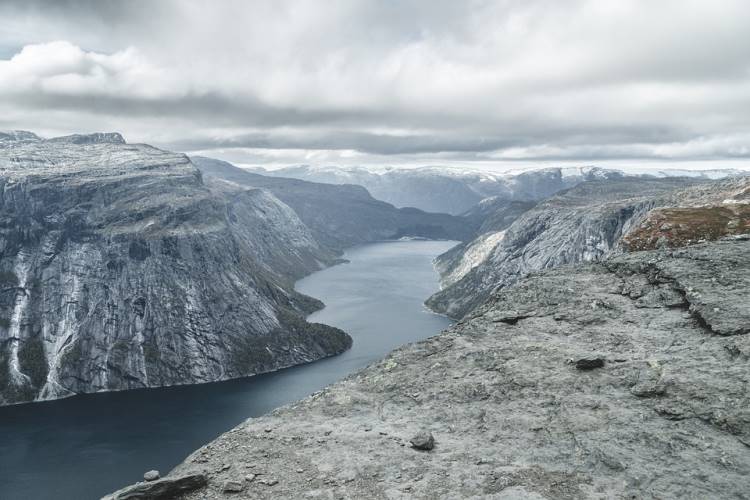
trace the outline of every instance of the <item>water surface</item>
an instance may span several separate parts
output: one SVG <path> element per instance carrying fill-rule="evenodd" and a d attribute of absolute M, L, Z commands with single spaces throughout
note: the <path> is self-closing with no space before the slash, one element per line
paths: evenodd
<path fill-rule="evenodd" d="M 166 472 L 179 463 L 191 452 L 249 417 L 257 416 L 316 391 L 379 358 L 397 346 L 434 335 L 451 324 L 448 318 L 425 311 L 422 302 L 438 288 L 438 279 L 430 261 L 452 246 L 453 242 L 421 241 L 399 241 L 365 245 L 348 251 L 345 256 L 350 262 L 314 274 L 297 283 L 297 290 L 323 300 L 328 306 L 308 319 L 336 326 L 350 333 L 355 340 L 352 349 L 339 356 L 269 374 L 220 383 L 86 395 L 57 401 L 0 408 L 0 500 L 53 499 L 92 500 L 139 479 L 145 471 L 153 468 Z"/>

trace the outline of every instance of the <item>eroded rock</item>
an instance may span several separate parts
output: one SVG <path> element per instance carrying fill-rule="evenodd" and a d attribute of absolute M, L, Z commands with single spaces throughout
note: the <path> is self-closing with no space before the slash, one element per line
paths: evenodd
<path fill-rule="evenodd" d="M 202 488 L 208 483 L 207 478 L 204 474 L 198 473 L 172 477 L 167 477 L 147 482 L 137 483 L 135 485 L 129 486 L 103 498 L 103 500 L 165 500 L 174 498 Z"/>
<path fill-rule="evenodd" d="M 428 451 L 434 449 L 435 441 L 432 433 L 426 430 L 421 430 L 410 439 L 410 443 L 413 448 L 419 450 Z"/>
<path fill-rule="evenodd" d="M 147 480 L 147 482 L 156 480 L 160 478 L 160 474 L 159 471 L 155 470 L 150 470 L 150 471 L 145 472 L 143 477 L 146 482 Z"/>

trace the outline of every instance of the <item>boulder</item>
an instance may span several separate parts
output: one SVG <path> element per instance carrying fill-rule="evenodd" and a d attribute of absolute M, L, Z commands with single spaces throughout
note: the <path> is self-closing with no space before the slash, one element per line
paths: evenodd
<path fill-rule="evenodd" d="M 199 489 L 205 486 L 208 482 L 205 474 L 197 473 L 174 477 L 167 477 L 147 482 L 140 482 L 117 491 L 103 498 L 102 500 L 156 500 L 167 499 Z"/>

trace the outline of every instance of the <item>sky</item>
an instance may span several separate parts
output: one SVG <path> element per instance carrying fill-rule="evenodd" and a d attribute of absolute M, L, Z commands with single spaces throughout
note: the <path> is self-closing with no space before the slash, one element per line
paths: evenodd
<path fill-rule="evenodd" d="M 144 142 L 179 151 L 198 152 L 248 165 L 278 166 L 295 164 L 504 166 L 533 165 L 671 166 L 693 168 L 750 168 L 750 3 L 746 0 L 663 1 L 451 0 L 248 0 L 86 0 L 24 1 L 0 0 L 0 129 L 25 129 L 46 136 L 98 131 L 120 131 L 129 142 Z"/>

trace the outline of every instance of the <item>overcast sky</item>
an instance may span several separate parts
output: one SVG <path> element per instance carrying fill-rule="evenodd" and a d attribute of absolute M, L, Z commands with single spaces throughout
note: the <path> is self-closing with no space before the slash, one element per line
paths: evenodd
<path fill-rule="evenodd" d="M 665 163 L 725 166 L 750 165 L 750 0 L 568 1 L 345 0 L 271 1 L 18 1 L 0 0 L 0 129 L 28 129 L 47 136 L 90 131 L 121 131 L 130 142 L 145 142 L 182 151 L 200 151 L 248 164 L 506 164 L 523 161 L 529 164 Z"/>

